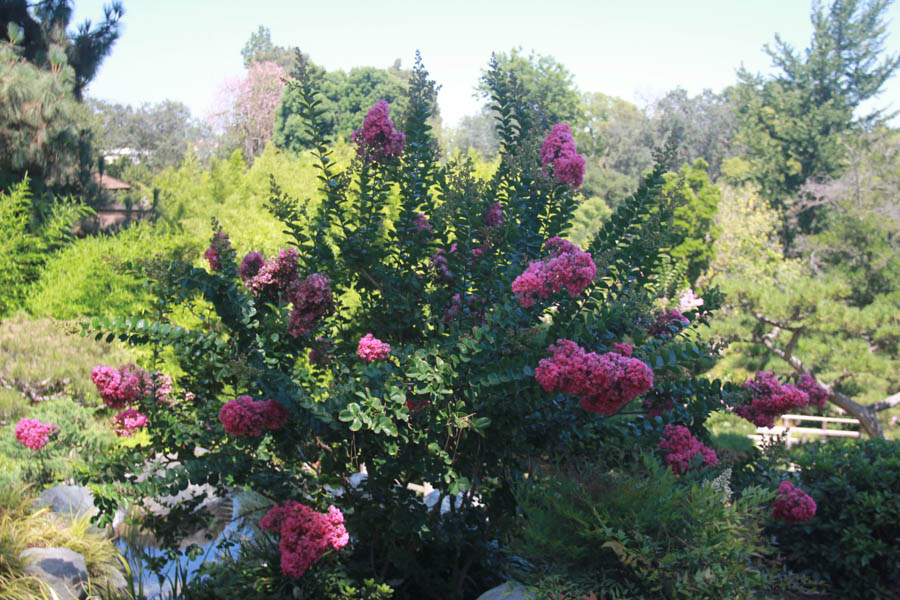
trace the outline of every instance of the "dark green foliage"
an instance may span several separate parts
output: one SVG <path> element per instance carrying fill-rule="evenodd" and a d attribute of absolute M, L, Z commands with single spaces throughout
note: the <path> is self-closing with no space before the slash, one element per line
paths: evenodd
<path fill-rule="evenodd" d="M 727 474 L 717 478 L 679 477 L 646 455 L 642 462 L 625 469 L 603 467 L 589 464 L 561 471 L 545 467 L 515 488 L 522 519 L 522 537 L 512 550 L 531 563 L 523 574 L 546 593 L 555 576 L 578 584 L 578 594 L 595 593 L 597 597 L 656 599 L 746 599 L 786 597 L 792 581 L 767 561 L 775 554 L 762 535 L 762 527 L 773 493 L 760 488 L 746 488 L 739 498 L 732 499 Z"/>
<path fill-rule="evenodd" d="M 353 543 L 337 554 L 353 581 L 394 581 L 398 598 L 471 598 L 497 581 L 500 564 L 497 543 L 517 528 L 513 485 L 544 456 L 584 458 L 605 455 L 618 464 L 633 464 L 635 448 L 655 446 L 665 422 L 677 419 L 699 434 L 709 413 L 734 400 L 731 390 L 701 377 L 713 359 L 704 343 L 675 327 L 654 337 L 647 333 L 662 256 L 672 240 L 667 230 L 683 197 L 664 193 L 666 166 L 657 166 L 634 195 L 625 200 L 589 245 L 599 276 L 578 296 L 562 292 L 525 309 L 511 292 L 511 283 L 533 261 L 546 257 L 545 241 L 569 230 L 578 195 L 547 176 L 539 161 L 540 143 L 550 130 L 516 77 L 494 61 L 486 76 L 501 149 L 500 164 L 490 181 L 479 180 L 465 157 L 441 165 L 430 123 L 436 89 L 418 58 L 411 73 L 406 109 L 393 120 L 407 135 L 402 157 L 383 161 L 358 158 L 342 169 L 326 145 L 328 124 L 305 57 L 298 56 L 297 79 L 289 85 L 319 172 L 318 201 L 306 205 L 272 184 L 270 210 L 279 217 L 298 252 L 300 279 L 317 272 L 330 278 L 336 310 L 296 339 L 285 328 L 292 306 L 252 295 L 237 276 L 239 255 L 223 251 L 217 272 L 176 261 L 154 274 L 158 316 L 152 321 L 132 315 L 96 320 L 87 328 L 98 338 L 153 345 L 171 352 L 184 375 L 177 382 L 187 393 L 170 406 L 148 405 L 150 453 L 163 452 L 181 465 L 160 479 L 136 485 L 130 492 L 137 497 L 183 490 L 187 483 L 208 483 L 220 490 L 247 487 L 275 500 L 296 499 L 323 509 L 332 502 L 343 510 Z M 606 419 L 585 411 L 575 398 L 545 392 L 534 378 L 535 368 L 551 343 L 564 336 L 592 351 L 607 352 L 617 340 L 633 342 L 635 356 L 651 366 L 659 393 L 679 398 L 678 408 L 664 418 L 649 419 L 630 410 Z M 285 428 L 257 437 L 227 435 L 217 419 L 222 403 L 243 394 L 280 401 L 292 415 Z M 96 480 L 116 481 L 146 459 L 141 452 L 123 451 L 97 467 Z M 392 347 L 389 358 L 368 363 L 357 356 L 358 341 L 369 332 Z M 427 507 L 406 484 L 425 481 L 438 488 L 440 499 L 455 498 L 449 511 Z M 150 523 L 170 543 L 178 532 L 178 517 L 195 517 L 196 499 L 176 509 L 171 519 Z M 176 326 L 173 315 L 184 306 L 198 309 L 203 318 L 190 327 Z M 495 201 L 504 214 L 502 225 L 487 227 L 483 217 Z M 338 568 L 329 562 L 313 565 L 308 577 L 326 578 Z M 368 478 L 354 490 L 348 483 L 364 463 Z M 448 276 L 433 268 L 436 255 L 446 257 Z M 311 363 L 311 348 L 329 356 L 327 364 Z M 345 488 L 341 497 L 328 496 L 323 485 Z M 429 219 L 431 230 L 417 227 L 418 212 Z M 452 314 L 455 295 L 467 300 Z M 712 295 L 706 307 L 715 311 L 719 301 Z"/>
<path fill-rule="evenodd" d="M 713 257 L 713 243 L 720 233 L 719 228 L 714 221 L 721 195 L 719 188 L 711 184 L 707 172 L 708 164 L 701 158 L 692 163 L 683 165 L 676 175 L 672 175 L 668 178 L 666 192 L 681 197 L 681 205 L 675 209 L 673 221 L 674 242 L 671 251 L 671 258 L 686 262 L 686 279 L 691 286 L 695 285 L 699 276 L 707 270 Z"/>
<path fill-rule="evenodd" d="M 399 61 L 386 70 L 373 67 L 356 67 L 347 72 L 340 70 L 320 74 L 316 67 L 307 61 L 304 68 L 316 84 L 321 104 L 319 110 L 324 134 L 329 141 L 338 138 L 349 140 L 353 131 L 360 129 L 367 111 L 380 100 L 385 100 L 391 106 L 391 118 L 397 124 L 407 108 L 406 90 L 410 72 L 401 68 Z M 301 99 L 291 86 L 284 91 L 281 107 L 276 112 L 273 141 L 280 148 L 298 153 L 315 146 L 306 131 Z"/>
<path fill-rule="evenodd" d="M 489 73 L 497 68 L 514 77 L 521 90 L 521 99 L 535 116 L 539 116 L 541 129 L 549 130 L 555 123 L 566 122 L 572 125 L 573 131 L 582 125 L 583 111 L 580 95 L 574 84 L 574 77 L 568 69 L 551 56 L 537 54 L 533 51 L 526 56 L 524 50 L 520 47 L 512 49 L 510 53 L 498 52 L 493 55 L 490 69 L 483 74 L 482 82 L 478 85 L 477 90 L 482 97 L 490 99 L 493 91 L 488 82 Z"/>
<path fill-rule="evenodd" d="M 91 147 L 91 134 L 83 125 L 86 113 L 80 102 L 82 92 L 117 39 L 123 9 L 118 2 L 106 8 L 104 21 L 92 29 L 89 21 L 81 25 L 76 33 L 66 31 L 73 11 L 69 0 L 46 0 L 29 5 L 25 0 L 4 0 L 0 5 L 0 109 L 0 192 L 28 176 L 32 182 L 32 189 L 40 201 L 34 208 L 39 219 L 45 218 L 54 200 L 51 196 L 61 197 L 74 194 L 91 203 L 99 200 L 99 191 L 91 177 L 91 169 L 96 163 Z"/>
<path fill-rule="evenodd" d="M 792 568 L 815 574 L 830 583 L 839 598 L 894 599 L 900 583 L 900 456 L 900 445 L 892 441 L 872 440 L 806 444 L 794 450 L 791 457 L 798 467 L 799 486 L 815 500 L 818 509 L 813 520 L 798 525 L 773 527 L 772 531 Z"/>

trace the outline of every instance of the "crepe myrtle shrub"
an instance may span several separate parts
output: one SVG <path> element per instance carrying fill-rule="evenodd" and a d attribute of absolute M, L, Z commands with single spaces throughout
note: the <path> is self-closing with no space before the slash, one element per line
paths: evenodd
<path fill-rule="evenodd" d="M 705 317 L 688 311 L 683 322 L 651 330 L 657 268 L 670 244 L 668 229 L 680 198 L 663 191 L 663 160 L 585 249 L 563 240 L 579 198 L 570 172 L 560 180 L 557 165 L 542 162 L 541 145 L 550 133 L 514 76 L 493 63 L 487 73 L 501 146 L 501 165 L 489 181 L 478 180 L 465 158 L 443 164 L 428 122 L 436 88 L 417 57 L 410 81 L 408 111 L 398 116 L 380 104 L 361 126 L 360 151 L 348 169 L 338 170 L 326 145 L 319 98 L 302 59 L 291 83 L 310 132 L 321 185 L 318 198 L 298 202 L 273 185 L 269 210 L 283 221 L 293 243 L 276 257 L 252 253 L 240 258 L 225 245 L 227 231 L 213 230 L 209 266 L 173 263 L 155 275 L 160 309 L 154 322 L 131 317 L 91 323 L 94 334 L 154 345 L 179 361 L 176 402 L 148 415 L 148 447 L 124 451 L 100 471 L 123 482 L 151 457 L 172 467 L 131 486 L 133 495 L 174 494 L 191 483 L 212 485 L 221 492 L 247 487 L 277 503 L 298 502 L 322 514 L 332 505 L 341 512 L 350 540 L 309 567 L 304 576 L 339 565 L 358 582 L 368 578 L 392 583 L 399 598 L 457 598 L 474 596 L 504 575 L 497 544 L 516 526 L 513 484 L 542 462 L 600 455 L 620 464 L 657 447 L 666 424 L 679 423 L 702 437 L 705 416 L 745 393 L 701 378 L 713 359 L 693 324 Z M 642 374 L 640 386 L 615 378 L 606 383 L 619 394 L 600 411 L 582 407 L 586 396 L 568 385 L 541 386 L 535 371 L 562 339 L 577 346 L 584 359 L 610 365 L 594 373 L 607 377 L 621 363 Z M 243 397 L 240 407 L 275 401 L 287 414 L 277 429 L 250 424 L 243 430 L 260 435 L 230 434 L 218 417 L 224 405 Z M 173 541 L 179 518 L 196 518 L 199 497 L 153 523 L 161 537 Z M 203 327 L 187 330 L 166 319 L 176 305 L 185 305 L 202 316 Z M 663 413 L 648 418 L 640 396 L 651 385 L 656 399 L 675 399 Z M 534 281 L 529 295 L 514 293 L 513 283 L 525 272 L 559 280 Z M 427 505 L 408 485 L 429 482 L 438 492 L 440 501 Z M 715 295 L 707 295 L 706 312 L 717 309 Z M 270 564 L 278 564 L 276 541 Z M 602 401 L 590 395 L 589 408 Z"/>

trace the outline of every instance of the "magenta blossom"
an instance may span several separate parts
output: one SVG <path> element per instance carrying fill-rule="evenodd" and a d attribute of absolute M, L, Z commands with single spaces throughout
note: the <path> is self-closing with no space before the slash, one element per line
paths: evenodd
<path fill-rule="evenodd" d="M 658 444 L 658 448 L 668 453 L 665 457 L 666 464 L 671 467 L 675 474 L 683 474 L 689 470 L 698 454 L 702 457 L 699 467 L 714 466 L 718 464 L 718 457 L 714 451 L 697 440 L 686 427 L 679 425 L 667 425 L 664 430 L 664 435 Z"/>
<path fill-rule="evenodd" d="M 244 435 L 255 437 L 261 436 L 265 429 L 275 430 L 283 427 L 289 418 L 289 414 L 283 405 L 274 400 L 256 402 L 249 396 L 241 396 L 228 402 L 221 407 L 218 417 L 225 430 L 232 435 Z"/>
<path fill-rule="evenodd" d="M 40 450 L 47 444 L 51 437 L 59 431 L 56 425 L 44 423 L 36 419 L 22 418 L 16 425 L 14 429 L 14 434 L 17 441 L 34 451 Z"/>
<path fill-rule="evenodd" d="M 578 295 L 592 282 L 596 272 L 596 267 L 589 253 L 583 252 L 576 245 L 555 236 L 544 244 L 551 252 L 551 257 L 545 261 L 533 261 L 526 270 L 513 281 L 512 290 L 516 295 L 521 306 L 527 308 L 535 304 L 537 298 L 545 299 L 564 288 L 572 298 Z"/>
<path fill-rule="evenodd" d="M 674 327 L 677 329 L 681 329 L 690 325 L 690 321 L 676 308 L 666 310 L 658 311 L 654 314 L 655 320 L 651 323 L 647 329 L 651 335 L 658 336 L 665 334 L 671 336 L 672 334 L 670 327 Z"/>
<path fill-rule="evenodd" d="M 293 310 L 290 317 L 288 332 L 292 337 L 296 338 L 311 332 L 321 318 L 330 314 L 334 311 L 334 304 L 329 277 L 316 273 L 312 273 L 302 282 L 296 281 L 288 290 L 286 297 L 293 305 Z"/>
<path fill-rule="evenodd" d="M 261 253 L 257 252 L 249 252 L 243 259 L 240 266 L 239 273 L 241 278 L 245 283 L 256 275 L 262 267 L 265 261 Z"/>
<path fill-rule="evenodd" d="M 540 361 L 535 373 L 538 383 L 548 392 L 561 392 L 579 397 L 583 409 L 599 414 L 612 415 L 623 405 L 651 389 L 653 385 L 653 372 L 643 361 L 612 352 L 601 355 L 586 351 L 571 340 L 561 339 L 547 349 L 552 355 Z"/>
<path fill-rule="evenodd" d="M 391 349 L 389 344 L 382 342 L 376 338 L 370 333 L 369 333 L 359 340 L 358 349 L 358 355 L 368 362 L 384 359 L 389 356 Z"/>
<path fill-rule="evenodd" d="M 210 270 L 217 271 L 221 269 L 223 256 L 233 252 L 228 235 L 223 232 L 219 231 L 213 234 L 210 246 L 204 253 L 204 257 L 209 261 Z"/>
<path fill-rule="evenodd" d="M 493 228 L 499 227 L 504 223 L 505 219 L 503 211 L 500 202 L 495 202 L 490 205 L 488 210 L 484 217 L 484 223 L 486 227 Z"/>
<path fill-rule="evenodd" d="M 265 260 L 252 277 L 246 280 L 245 285 L 253 294 L 267 300 L 275 301 L 285 295 L 293 284 L 298 280 L 298 251 L 294 248 L 282 248 L 276 258 Z M 247 265 L 247 273 L 251 272 L 259 260 L 254 256 Z M 249 257 L 245 257 L 246 262 Z M 242 262 L 242 270 L 244 266 Z"/>
<path fill-rule="evenodd" d="M 116 415 L 113 419 L 114 430 L 119 437 L 131 437 L 135 431 L 148 425 L 149 421 L 147 416 L 134 409 L 126 409 Z"/>
<path fill-rule="evenodd" d="M 829 396 L 829 392 L 819 385 L 813 376 L 806 374 L 800 376 L 798 381 L 796 387 L 808 395 L 809 404 L 814 404 L 819 407 L 824 407 Z"/>
<path fill-rule="evenodd" d="M 782 384 L 772 372 L 760 372 L 751 380 L 746 382 L 743 387 L 751 392 L 751 401 L 734 409 L 735 414 L 744 418 L 756 425 L 762 427 L 773 427 L 776 418 L 805 406 L 809 403 L 809 394 L 798 387 L 788 384 Z"/>
<path fill-rule="evenodd" d="M 777 491 L 777 495 L 772 507 L 772 515 L 774 519 L 790 524 L 794 524 L 810 520 L 814 517 L 817 507 L 815 501 L 801 489 L 794 487 L 790 481 L 783 481 Z"/>
<path fill-rule="evenodd" d="M 405 135 L 401 132 L 393 129 L 393 123 L 389 117 L 390 107 L 386 101 L 380 100 L 368 112 L 364 120 L 362 129 L 354 131 L 351 135 L 351 139 L 357 146 L 357 154 L 369 160 L 381 161 L 400 156 L 405 145 Z"/>
<path fill-rule="evenodd" d="M 297 578 L 302 576 L 310 566 L 330 550 L 339 550 L 349 543 L 349 535 L 344 525 L 344 518 L 340 510 L 330 505 L 326 514 L 320 513 L 310 507 L 289 499 L 282 506 L 276 505 L 261 519 L 259 524 L 261 529 L 275 532 L 280 536 L 279 549 L 281 555 L 280 564 L 285 575 Z"/>
<path fill-rule="evenodd" d="M 557 181 L 574 189 L 580 187 L 583 181 L 586 162 L 584 156 L 577 154 L 576 145 L 569 126 L 563 123 L 555 124 L 550 133 L 543 142 L 540 154 L 542 166 L 552 167 L 552 172 Z"/>

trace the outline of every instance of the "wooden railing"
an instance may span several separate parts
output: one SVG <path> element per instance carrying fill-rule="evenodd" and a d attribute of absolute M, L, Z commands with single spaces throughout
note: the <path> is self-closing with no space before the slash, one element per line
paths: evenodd
<path fill-rule="evenodd" d="M 791 447 L 795 441 L 803 443 L 809 441 L 809 436 L 814 436 L 852 438 L 860 438 L 859 420 L 850 418 L 826 417 L 787 414 L 781 417 L 781 424 L 771 428 L 758 427 L 755 435 L 750 437 L 757 441 L 761 441 L 773 437 L 779 437 L 784 436 L 787 447 Z M 837 429 L 829 429 L 828 424 L 848 424 L 856 426 L 857 430 Z M 803 422 L 816 422 L 821 423 L 821 427 L 804 427 L 792 425 Z M 794 436 L 801 436 L 796 441 Z"/>

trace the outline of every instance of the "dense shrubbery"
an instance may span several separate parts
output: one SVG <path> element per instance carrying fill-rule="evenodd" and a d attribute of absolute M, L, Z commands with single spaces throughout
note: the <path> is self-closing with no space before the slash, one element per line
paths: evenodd
<path fill-rule="evenodd" d="M 660 268 L 674 211 L 686 199 L 664 178 L 661 164 L 583 251 L 558 237 L 570 226 L 581 164 L 571 139 L 556 129 L 562 148 L 542 164 L 541 141 L 552 146 L 513 77 L 495 65 L 485 77 L 499 115 L 500 166 L 489 181 L 478 180 L 465 157 L 442 166 L 427 123 L 435 89 L 420 64 L 414 68 L 407 114 L 390 117 L 383 107 L 366 117 L 373 135 L 359 134 L 357 158 L 342 171 L 324 146 L 315 91 L 307 79 L 292 83 L 314 140 L 320 187 L 320 201 L 303 204 L 273 185 L 269 208 L 286 226 L 293 248 L 239 255 L 232 244 L 256 251 L 217 224 L 202 268 L 180 261 L 154 273 L 162 321 L 152 322 L 130 317 L 92 323 L 99 335 L 169 348 L 183 371 L 173 403 L 143 402 L 150 447 L 116 453 L 96 474 L 123 486 L 151 452 L 170 466 L 165 474 L 117 492 L 141 496 L 182 491 L 189 482 L 211 484 L 222 493 L 235 488 L 252 488 L 278 503 L 295 501 L 323 515 L 332 503 L 340 509 L 351 541 L 323 564 L 314 564 L 297 585 L 314 597 L 342 597 L 328 581 L 362 588 L 365 578 L 391 582 L 398 597 L 469 597 L 498 579 L 505 567 L 497 544 L 518 529 L 515 489 L 537 465 L 561 459 L 594 462 L 599 455 L 627 470 L 637 453 L 657 448 L 666 425 L 679 423 L 704 440 L 703 423 L 710 412 L 744 402 L 748 392 L 700 377 L 713 360 L 690 323 L 703 318 L 696 310 L 656 312 Z M 685 472 L 700 463 L 715 464 L 704 445 L 688 434 L 675 449 Z M 203 301 L 214 310 L 191 330 L 166 320 L 179 305 Z M 180 505 L 168 520 L 153 520 L 159 534 L 170 541 L 203 498 Z M 309 536 L 320 526 L 305 518 L 280 538 L 282 566 L 295 536 Z M 437 502 L 427 506 L 406 484 L 429 482 L 439 489 Z M 723 570 L 750 556 L 756 530 L 751 527 Z M 267 575 L 266 589 L 290 590 L 292 568 Z M 652 387 L 655 416 L 649 418 L 635 398 Z M 713 519 L 738 525 L 734 511 L 724 514 L 719 493 Z M 279 563 L 278 549 L 265 544 L 257 548 L 269 564 Z M 760 506 L 762 499 L 747 491 L 747 516 Z M 683 492 L 708 507 L 713 493 Z M 717 296 L 709 294 L 703 309 L 716 310 Z M 651 543 L 654 532 L 643 532 L 640 544 Z M 669 474 L 665 489 L 681 489 Z M 236 573 L 233 585 L 250 580 Z"/>
<path fill-rule="evenodd" d="M 39 450 L 31 449 L 18 440 L 14 426 L 5 428 L 0 437 L 0 453 L 9 461 L 0 478 L 0 484 L 4 485 L 19 481 L 44 482 L 59 481 L 72 477 L 82 465 L 96 456 L 110 450 L 115 443 L 115 437 L 110 429 L 101 424 L 96 417 L 96 408 L 77 405 L 67 398 L 54 398 L 39 405 L 29 411 L 29 418 L 56 426 L 58 433 Z"/>
<path fill-rule="evenodd" d="M 777 554 L 761 533 L 774 495 L 771 490 L 753 487 L 732 499 L 727 471 L 715 478 L 708 473 L 691 477 L 679 477 L 648 455 L 636 464 L 614 466 L 583 465 L 563 471 L 544 469 L 517 485 L 517 498 L 522 515 L 522 540 L 514 544 L 513 551 L 526 559 L 521 573 L 550 599 L 555 591 L 564 591 L 572 597 L 588 596 L 620 598 L 748 599 L 788 597 L 796 582 L 771 559 Z"/>
<path fill-rule="evenodd" d="M 817 516 L 813 520 L 786 528 L 776 526 L 772 529 L 792 568 L 815 574 L 831 584 L 841 598 L 895 598 L 900 581 L 900 447 L 896 442 L 878 440 L 809 444 L 796 448 L 792 455 L 798 469 L 798 480 L 802 488 L 812 496 L 817 506 Z"/>

